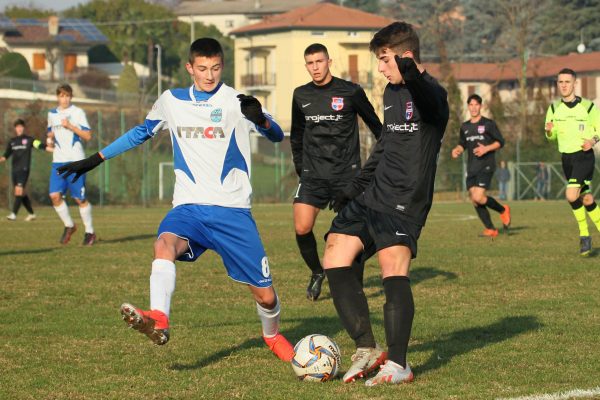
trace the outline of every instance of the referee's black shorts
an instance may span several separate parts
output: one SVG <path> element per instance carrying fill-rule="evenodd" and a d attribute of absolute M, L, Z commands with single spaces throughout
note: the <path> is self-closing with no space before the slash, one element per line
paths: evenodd
<path fill-rule="evenodd" d="M 335 179 L 301 178 L 293 200 L 294 204 L 298 203 L 307 204 L 320 209 L 323 209 L 329 205 L 330 201 L 334 199 L 337 193 L 349 184 L 352 178 L 340 179 Z"/>
<path fill-rule="evenodd" d="M 567 181 L 567 187 L 572 187 L 581 188 L 581 194 L 591 192 L 591 183 L 593 176 L 595 165 L 595 159 L 593 150 L 587 151 L 580 151 L 573 153 L 562 153 L 562 165 L 564 174 Z"/>
<path fill-rule="evenodd" d="M 12 175 L 12 181 L 14 186 L 26 187 L 25 186 L 28 180 L 30 170 L 29 172 L 28 168 L 23 170 L 13 170 Z"/>
<path fill-rule="evenodd" d="M 366 206 L 364 202 L 364 195 L 362 194 L 346 205 L 334 219 L 328 233 L 338 233 L 353 236 L 357 236 L 363 244 L 366 258 L 370 257 L 377 252 L 388 247 L 399 245 L 407 246 L 411 252 L 412 258 L 416 258 L 417 254 L 417 243 L 421 230 L 421 226 L 407 221 L 398 216 L 389 214 L 374 210 Z"/>

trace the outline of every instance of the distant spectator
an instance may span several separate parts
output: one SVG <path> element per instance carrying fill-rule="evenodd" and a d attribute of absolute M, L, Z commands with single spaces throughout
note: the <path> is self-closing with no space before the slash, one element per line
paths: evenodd
<path fill-rule="evenodd" d="M 544 162 L 538 162 L 536 169 L 536 183 L 535 200 L 544 200 L 547 198 L 549 174 L 548 168 Z"/>
<path fill-rule="evenodd" d="M 508 183 L 511 178 L 510 172 L 508 169 L 505 161 L 500 161 L 500 165 L 496 172 L 496 178 L 498 182 L 499 186 L 499 200 L 507 200 L 507 189 Z"/>

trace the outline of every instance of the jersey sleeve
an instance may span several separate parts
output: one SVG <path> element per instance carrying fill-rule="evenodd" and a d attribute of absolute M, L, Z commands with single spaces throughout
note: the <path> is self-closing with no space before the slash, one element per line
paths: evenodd
<path fill-rule="evenodd" d="M 551 104 L 548 108 L 546 116 L 545 123 L 546 124 L 550 122 L 553 122 L 554 116 L 553 104 L 552 106 Z M 557 138 L 557 134 L 556 127 L 554 127 L 551 132 L 544 131 L 545 135 L 548 140 L 556 140 Z"/>
<path fill-rule="evenodd" d="M 382 124 L 374 109 L 372 105 L 368 99 L 362 87 L 358 86 L 356 92 L 354 93 L 353 100 L 354 107 L 355 107 L 357 112 L 371 131 L 377 140 L 380 136 L 382 131 Z"/>
<path fill-rule="evenodd" d="M 262 110 L 265 117 L 269 120 L 270 126 L 269 128 L 264 128 L 255 124 L 255 129 L 263 136 L 273 142 L 280 142 L 283 140 L 284 136 L 283 130 L 281 128 L 276 122 L 273 117 L 269 114 L 267 110 L 263 108 Z"/>
<path fill-rule="evenodd" d="M 461 124 L 460 128 L 459 126 L 459 138 L 458 145 L 462 146 L 464 148 L 462 149 L 467 149 L 467 147 L 466 136 L 464 132 L 465 128 L 464 129 L 464 124 Z"/>
<path fill-rule="evenodd" d="M 87 117 L 84 110 L 80 109 L 79 109 L 77 114 L 76 115 L 76 120 L 74 121 L 79 127 L 81 129 L 84 131 L 89 131 L 91 130 L 90 125 L 87 119 Z"/>
<path fill-rule="evenodd" d="M 592 102 L 588 116 L 588 121 L 592 128 L 593 134 L 592 136 L 599 135 L 600 135 L 600 112 L 597 106 L 596 106 Z"/>
<path fill-rule="evenodd" d="M 5 158 L 9 158 L 11 156 L 12 152 L 12 146 L 10 141 L 8 141 L 7 144 L 3 157 Z"/>
<path fill-rule="evenodd" d="M 490 120 L 490 129 L 489 133 L 493 140 L 500 143 L 500 147 L 504 147 L 505 141 L 495 122 L 496 121 Z"/>
<path fill-rule="evenodd" d="M 292 117 L 290 135 L 290 139 L 293 161 L 296 173 L 299 177 L 302 172 L 303 144 L 303 139 L 305 128 L 305 117 L 297 103 L 294 96 L 292 103 Z"/>
<path fill-rule="evenodd" d="M 155 135 L 161 130 L 167 127 L 167 122 L 162 104 L 165 100 L 165 93 L 156 101 L 151 110 L 148 114 L 143 124 L 138 125 L 130 130 L 101 150 L 100 152 L 105 160 L 112 158 L 133 148 L 143 143 Z"/>

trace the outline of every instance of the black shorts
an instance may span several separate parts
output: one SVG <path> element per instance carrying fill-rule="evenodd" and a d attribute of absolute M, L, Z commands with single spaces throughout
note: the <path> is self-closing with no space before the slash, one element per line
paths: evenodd
<path fill-rule="evenodd" d="M 28 180 L 29 174 L 29 170 L 19 170 L 17 171 L 13 171 L 12 174 L 12 181 L 14 186 L 19 186 L 24 187 L 26 184 Z"/>
<path fill-rule="evenodd" d="M 367 259 L 375 253 L 385 248 L 397 245 L 403 245 L 409 248 L 413 259 L 417 257 L 417 243 L 421 230 L 421 226 L 407 221 L 397 216 L 384 213 L 374 210 L 366 206 L 364 202 L 364 195 L 360 195 L 349 203 L 340 212 L 333 220 L 330 228 L 327 234 L 332 233 L 336 233 L 359 237 L 364 247 L 364 252 Z"/>
<path fill-rule="evenodd" d="M 340 179 L 303 179 L 301 178 L 293 200 L 294 204 L 298 203 L 307 204 L 318 208 L 323 209 L 335 198 L 336 194 L 349 184 L 352 178 Z"/>
<path fill-rule="evenodd" d="M 491 165 L 487 165 L 475 171 L 467 173 L 466 183 L 467 189 L 475 186 L 487 189 L 490 187 L 495 168 Z"/>
<path fill-rule="evenodd" d="M 562 163 L 563 171 L 567 180 L 567 187 L 576 187 L 581 188 L 581 194 L 591 192 L 591 188 L 590 188 L 595 166 L 595 159 L 593 150 L 591 150 L 586 152 L 580 151 L 573 153 L 562 153 Z"/>

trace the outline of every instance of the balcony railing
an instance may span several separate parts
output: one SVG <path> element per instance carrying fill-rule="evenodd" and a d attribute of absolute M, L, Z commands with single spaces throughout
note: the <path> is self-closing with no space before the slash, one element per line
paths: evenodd
<path fill-rule="evenodd" d="M 241 83 L 243 87 L 271 86 L 274 86 L 276 83 L 276 73 L 263 73 L 261 74 L 246 74 L 241 76 Z"/>

